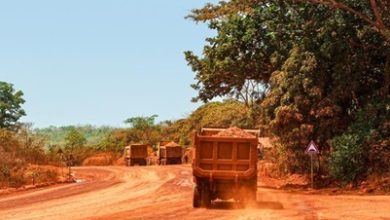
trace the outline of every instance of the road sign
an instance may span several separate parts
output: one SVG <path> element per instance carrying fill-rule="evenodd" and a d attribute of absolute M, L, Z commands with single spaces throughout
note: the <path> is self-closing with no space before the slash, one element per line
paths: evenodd
<path fill-rule="evenodd" d="M 313 155 L 315 154 L 319 154 L 319 152 L 318 148 L 313 140 L 311 140 L 308 146 L 305 151 L 305 153 L 310 155 L 311 169 L 311 187 L 313 190 L 314 186 L 314 182 L 313 167 Z"/>
<path fill-rule="evenodd" d="M 315 141 L 311 141 L 305 151 L 306 154 L 319 154 L 319 152 L 318 148 L 314 142 Z"/>

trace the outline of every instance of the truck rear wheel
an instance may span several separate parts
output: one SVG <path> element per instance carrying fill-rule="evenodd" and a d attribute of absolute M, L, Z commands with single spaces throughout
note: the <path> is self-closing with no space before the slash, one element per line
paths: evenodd
<path fill-rule="evenodd" d="M 199 208 L 201 205 L 201 196 L 200 191 L 198 187 L 196 187 L 194 188 L 193 201 L 193 207 L 195 208 Z"/>
<path fill-rule="evenodd" d="M 252 181 L 244 187 L 242 193 L 242 197 L 241 199 L 243 203 L 248 204 L 255 204 L 257 200 L 257 182 Z"/>
<path fill-rule="evenodd" d="M 250 203 L 255 203 L 257 200 L 257 190 L 252 188 L 247 191 L 249 192 L 248 195 L 247 202 Z"/>
<path fill-rule="evenodd" d="M 201 197 L 202 203 L 202 207 L 209 207 L 211 204 L 211 198 L 210 191 L 208 187 L 203 187 L 202 190 Z"/>

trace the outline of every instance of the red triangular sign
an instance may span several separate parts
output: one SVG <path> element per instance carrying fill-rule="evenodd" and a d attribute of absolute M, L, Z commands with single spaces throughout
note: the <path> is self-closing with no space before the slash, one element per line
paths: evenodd
<path fill-rule="evenodd" d="M 315 141 L 311 141 L 305 151 L 306 154 L 318 154 L 319 152 L 319 151 L 315 143 L 313 142 Z"/>

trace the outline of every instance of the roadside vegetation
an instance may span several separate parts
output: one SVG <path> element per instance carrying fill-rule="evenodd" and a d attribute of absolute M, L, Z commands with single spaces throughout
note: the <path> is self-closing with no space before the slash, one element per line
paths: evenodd
<path fill-rule="evenodd" d="M 19 118 L 26 114 L 20 105 L 24 103 L 23 94 L 21 91 L 15 91 L 12 84 L 0 82 L 0 188 L 15 187 L 26 185 L 46 184 L 61 181 L 60 174 L 60 169 L 56 160 L 51 160 L 45 152 L 45 139 L 34 134 L 31 129 L 31 125 L 18 123 Z"/>
<path fill-rule="evenodd" d="M 80 125 L 76 126 L 64 126 L 58 127 L 52 126 L 44 128 L 36 128 L 32 131 L 36 134 L 44 137 L 47 139 L 46 146 L 57 145 L 65 145 L 65 138 L 68 133 L 73 130 L 77 130 L 79 132 L 85 137 L 87 145 L 98 145 L 106 135 L 110 133 L 114 128 L 106 126 L 97 127 L 92 125 Z"/>
<path fill-rule="evenodd" d="M 231 0 L 205 6 L 199 9 L 194 9 L 188 18 L 196 22 L 206 23 L 208 27 L 216 32 L 216 36 L 207 38 L 201 57 L 190 51 L 185 52 L 186 60 L 195 73 L 196 84 L 192 87 L 199 91 L 195 100 L 207 102 L 218 96 L 232 96 L 240 99 L 255 115 L 255 126 L 261 128 L 262 132 L 275 138 L 277 147 L 275 155 L 279 164 L 286 173 L 308 173 L 310 166 L 304 150 L 310 140 L 314 140 L 319 146 L 321 153 L 316 164 L 317 178 L 328 177 L 345 182 L 357 183 L 372 175 L 386 176 L 390 169 L 390 97 L 389 93 L 390 77 L 390 4 L 388 0 L 358 1 L 343 0 L 305 1 Z"/>

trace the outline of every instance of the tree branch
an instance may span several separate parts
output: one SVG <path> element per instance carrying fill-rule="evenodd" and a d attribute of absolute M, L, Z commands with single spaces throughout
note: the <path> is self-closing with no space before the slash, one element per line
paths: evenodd
<path fill-rule="evenodd" d="M 360 12 L 342 3 L 338 2 L 334 0 L 307 0 L 305 1 L 310 2 L 316 4 L 320 4 L 338 9 L 341 9 L 347 11 L 351 13 L 357 17 L 365 21 L 371 25 L 376 27 L 376 23 L 371 19 L 367 16 Z M 297 1 L 301 1 L 303 0 L 299 0 Z"/>
<path fill-rule="evenodd" d="M 376 0 L 370 0 L 371 7 L 375 16 L 376 20 L 377 21 L 375 21 L 368 16 L 346 5 L 335 0 L 293 0 L 293 2 L 307 2 L 315 4 L 319 4 L 327 6 L 336 9 L 340 9 L 349 12 L 355 16 L 361 19 L 366 22 L 373 27 L 374 31 L 375 30 L 385 38 L 385 41 L 390 42 L 390 28 L 385 26 L 381 16 L 379 10 Z"/>
<path fill-rule="evenodd" d="M 370 0 L 371 7 L 375 16 L 376 20 L 376 25 L 379 29 L 384 30 L 385 28 L 383 21 L 378 8 L 376 0 Z"/>

